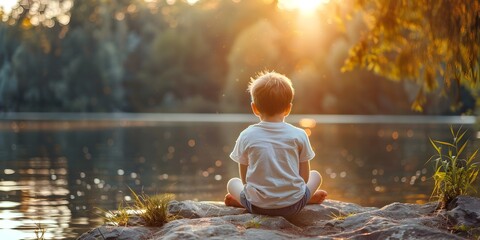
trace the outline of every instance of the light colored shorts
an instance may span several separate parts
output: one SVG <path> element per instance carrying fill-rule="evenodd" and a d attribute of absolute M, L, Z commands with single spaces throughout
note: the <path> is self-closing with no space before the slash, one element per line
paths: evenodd
<path fill-rule="evenodd" d="M 290 206 L 285 207 L 277 209 L 265 209 L 252 205 L 246 198 L 244 190 L 241 191 L 240 196 L 241 204 L 246 208 L 248 212 L 255 214 L 267 215 L 272 216 L 282 216 L 286 217 L 295 215 L 299 213 L 306 205 L 307 204 L 309 199 L 310 199 L 311 194 L 308 188 L 306 186 L 305 194 L 302 199 L 301 199 L 296 203 Z"/>

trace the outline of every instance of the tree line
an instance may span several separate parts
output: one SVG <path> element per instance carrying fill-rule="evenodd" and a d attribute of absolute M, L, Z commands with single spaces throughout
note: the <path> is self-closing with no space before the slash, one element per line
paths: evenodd
<path fill-rule="evenodd" d="M 26 111 L 33 112 L 225 112 L 249 112 L 249 99 L 246 88 L 251 77 L 262 70 L 274 70 L 290 77 L 296 89 L 294 113 L 359 114 L 415 114 L 410 105 L 419 99 L 418 94 L 422 87 L 411 81 L 390 81 L 391 77 L 374 64 L 365 63 L 365 59 L 351 56 L 371 56 L 356 45 L 365 39 L 363 32 L 373 29 L 365 21 L 366 12 L 333 1 L 320 7 L 313 15 L 303 15 L 298 11 L 279 9 L 276 1 L 238 0 L 201 0 L 193 4 L 179 0 L 65 0 L 43 1 L 22 1 L 10 12 L 0 11 L 0 106 L 0 112 Z M 457 92 L 456 99 L 441 96 L 445 90 L 428 88 L 438 94 L 422 95 L 423 114 L 447 114 L 470 113 L 475 109 L 475 93 L 470 89 L 458 84 L 449 90 Z M 352 61 L 365 65 L 364 68 L 355 68 Z M 442 81 L 434 76 L 429 81 Z M 403 72 L 408 70 L 407 66 L 399 70 Z M 457 107 L 452 109 L 454 101 Z"/>

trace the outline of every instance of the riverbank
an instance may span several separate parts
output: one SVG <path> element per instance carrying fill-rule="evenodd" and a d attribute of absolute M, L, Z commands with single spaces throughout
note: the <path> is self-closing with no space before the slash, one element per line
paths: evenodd
<path fill-rule="evenodd" d="M 327 199 L 322 205 L 307 205 L 298 216 L 287 219 L 280 217 L 272 217 L 250 214 L 243 209 L 225 206 L 222 202 L 171 201 L 169 207 L 169 213 L 178 218 L 160 227 L 145 227 L 139 217 L 133 215 L 127 226 L 101 226 L 81 235 L 78 239 L 82 240 L 99 239 L 291 239 L 295 238 L 308 239 L 333 239 L 337 238 L 360 239 L 385 239 L 390 238 L 401 239 L 477 239 L 480 235 L 480 198 L 461 196 L 453 201 L 446 210 L 437 210 L 437 202 L 422 204 L 392 203 L 381 208 L 371 207 L 364 207 L 356 204 Z"/>

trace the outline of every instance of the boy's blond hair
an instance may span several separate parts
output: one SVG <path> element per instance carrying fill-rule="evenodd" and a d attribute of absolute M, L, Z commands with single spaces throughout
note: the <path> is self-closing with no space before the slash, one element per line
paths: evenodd
<path fill-rule="evenodd" d="M 288 109 L 293 100 L 294 91 L 291 80 L 285 76 L 281 74 L 280 74 L 273 71 L 269 72 L 262 72 L 257 75 L 255 79 L 253 77 L 251 80 L 248 87 L 248 90 L 251 96 L 252 101 L 256 106 L 260 113 L 265 114 L 271 116 L 276 114 L 281 113 Z"/>

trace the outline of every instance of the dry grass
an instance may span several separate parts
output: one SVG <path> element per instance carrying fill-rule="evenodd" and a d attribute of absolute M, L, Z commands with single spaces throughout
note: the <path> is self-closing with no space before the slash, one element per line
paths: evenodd
<path fill-rule="evenodd" d="M 135 214 L 142 218 L 147 226 L 162 226 L 174 217 L 169 216 L 168 209 L 169 202 L 174 199 L 174 194 L 159 194 L 152 196 L 147 195 L 143 193 L 138 195 L 134 190 L 130 189 L 133 196 L 133 203 L 129 204 L 125 203 L 125 207 L 123 203 L 120 203 L 118 209 L 114 211 L 100 209 L 105 222 L 111 224 L 118 226 L 127 226 L 130 218 L 132 214 Z"/>
<path fill-rule="evenodd" d="M 357 213 L 353 213 L 347 212 L 349 213 L 344 213 L 338 212 L 340 213 L 336 214 L 332 212 L 329 216 L 330 216 L 332 220 L 335 220 L 342 221 L 351 216 L 355 215 Z"/>
<path fill-rule="evenodd" d="M 264 221 L 265 221 L 266 217 L 255 217 L 245 223 L 244 227 L 248 229 L 249 228 L 260 228 L 260 227 Z"/>
<path fill-rule="evenodd" d="M 135 193 L 132 189 L 130 189 L 134 198 L 133 209 L 135 209 L 139 215 L 145 222 L 147 226 L 161 226 L 168 222 L 169 218 L 168 213 L 168 205 L 170 201 L 174 199 L 174 194 L 158 194 L 153 196 L 149 196 L 143 193 L 139 194 Z"/>
<path fill-rule="evenodd" d="M 35 223 L 36 227 L 35 232 L 34 230 L 36 237 L 36 239 L 38 240 L 42 240 L 46 239 L 44 237 L 46 230 L 41 224 L 42 223 Z"/>
<path fill-rule="evenodd" d="M 102 213 L 101 217 L 105 220 L 103 221 L 108 224 L 112 224 L 116 226 L 127 226 L 130 218 L 130 213 L 129 213 L 131 209 L 128 207 L 124 207 L 122 202 L 121 201 L 118 207 L 115 211 L 99 209 Z"/>

